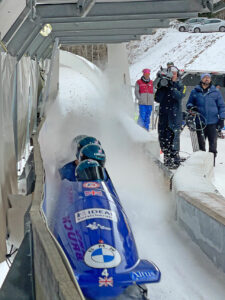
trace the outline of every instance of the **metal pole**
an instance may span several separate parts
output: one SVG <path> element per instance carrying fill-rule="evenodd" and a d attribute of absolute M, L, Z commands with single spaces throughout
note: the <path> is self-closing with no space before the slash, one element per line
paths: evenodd
<path fill-rule="evenodd" d="M 45 106 L 48 100 L 49 96 L 50 86 L 52 75 L 53 68 L 55 60 L 55 55 L 58 48 L 59 43 L 59 39 L 57 38 L 56 37 L 52 53 L 50 67 L 48 74 L 45 88 L 43 96 L 42 106 L 41 109 L 40 115 L 41 119 L 44 113 Z"/>
<path fill-rule="evenodd" d="M 36 75 L 35 79 L 36 77 L 37 83 L 36 92 L 34 96 L 36 98 L 34 99 L 36 104 L 35 103 L 34 114 L 34 119 L 33 132 L 31 133 L 36 133 L 37 129 L 37 120 L 38 104 L 38 98 L 37 100 L 38 92 L 38 84 L 39 72 L 39 68 L 38 63 L 36 58 L 35 61 Z"/>
<path fill-rule="evenodd" d="M 86 8 L 82 11 L 81 12 L 80 18 L 81 17 L 86 17 L 92 8 L 95 4 L 96 0 L 91 0 L 91 1 Z"/>
<path fill-rule="evenodd" d="M 33 93 L 32 82 L 32 71 L 30 73 L 30 82 L 29 87 L 28 104 L 27 120 L 27 124 L 26 141 L 26 146 L 25 144 L 26 154 L 30 153 L 29 152 L 30 138 L 30 123 L 32 108 L 32 102 L 34 97 Z M 31 65 L 31 69 L 32 69 L 32 65 Z M 31 64 L 32 64 L 32 62 L 30 62 Z"/>
<path fill-rule="evenodd" d="M 14 140 L 15 150 L 16 162 L 18 162 L 18 128 L 17 124 L 18 120 L 18 113 L 17 96 L 17 85 L 18 61 L 15 66 L 14 74 L 13 87 L 13 91 L 12 108 L 12 116 L 13 122 Z"/>

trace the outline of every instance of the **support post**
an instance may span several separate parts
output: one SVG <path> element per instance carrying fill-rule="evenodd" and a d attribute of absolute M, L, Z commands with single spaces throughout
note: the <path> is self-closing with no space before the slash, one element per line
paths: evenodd
<path fill-rule="evenodd" d="M 57 38 L 56 37 L 55 42 L 53 48 L 51 59 L 50 67 L 47 78 L 46 85 L 44 91 L 42 105 L 40 113 L 40 117 L 42 118 L 44 113 L 44 110 L 49 99 L 50 92 L 50 88 L 52 81 L 53 69 L 55 65 L 56 57 L 58 49 L 59 43 L 59 39 Z"/>
<path fill-rule="evenodd" d="M 15 66 L 14 74 L 13 87 L 13 92 L 12 109 L 12 116 L 13 122 L 14 140 L 15 150 L 16 162 L 18 162 L 18 128 L 17 124 L 18 120 L 18 113 L 17 96 L 17 81 L 18 65 L 18 61 Z"/>

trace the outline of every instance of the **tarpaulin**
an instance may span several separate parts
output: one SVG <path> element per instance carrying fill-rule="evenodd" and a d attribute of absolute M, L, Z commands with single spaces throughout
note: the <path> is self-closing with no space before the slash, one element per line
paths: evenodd
<path fill-rule="evenodd" d="M 25 148 L 27 142 L 28 142 L 33 130 L 33 122 L 35 114 L 37 101 L 37 79 L 38 67 L 36 62 L 27 57 L 23 57 L 18 64 L 15 58 L 5 53 L 0 53 L 0 262 L 5 260 L 6 249 L 6 245 L 5 241 L 9 234 L 7 227 L 7 211 L 9 207 L 8 194 L 17 194 L 17 159 L 20 160 Z"/>

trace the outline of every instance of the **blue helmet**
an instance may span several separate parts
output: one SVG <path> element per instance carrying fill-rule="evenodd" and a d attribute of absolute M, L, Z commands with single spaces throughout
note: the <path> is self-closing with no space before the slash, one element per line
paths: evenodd
<path fill-rule="evenodd" d="M 76 168 L 75 174 L 78 181 L 89 181 L 104 180 L 104 176 L 103 171 L 99 164 L 96 160 L 87 159 L 82 161 L 81 161 Z"/>
<path fill-rule="evenodd" d="M 76 149 L 77 149 L 77 145 L 80 141 L 82 139 L 88 136 L 86 135 L 79 135 L 75 137 L 72 141 L 71 146 L 73 150 Z"/>
<path fill-rule="evenodd" d="M 79 154 L 81 149 L 85 146 L 91 144 L 101 145 L 100 140 L 99 142 L 96 138 L 89 136 L 85 136 L 85 137 L 79 140 L 77 144 L 77 151 L 76 156 L 78 160 L 79 158 Z"/>
<path fill-rule="evenodd" d="M 106 156 L 104 151 L 100 145 L 96 144 L 90 144 L 85 146 L 80 150 L 79 159 L 81 161 L 82 161 L 86 159 L 90 159 L 95 160 L 99 163 L 101 167 L 104 167 L 106 159 Z"/>

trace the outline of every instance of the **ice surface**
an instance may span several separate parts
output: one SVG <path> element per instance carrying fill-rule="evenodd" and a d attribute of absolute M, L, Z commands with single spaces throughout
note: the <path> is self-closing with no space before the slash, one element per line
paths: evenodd
<path fill-rule="evenodd" d="M 6 263 L 7 262 L 4 262 L 0 263 L 0 289 L 4 281 L 9 269 Z"/>

